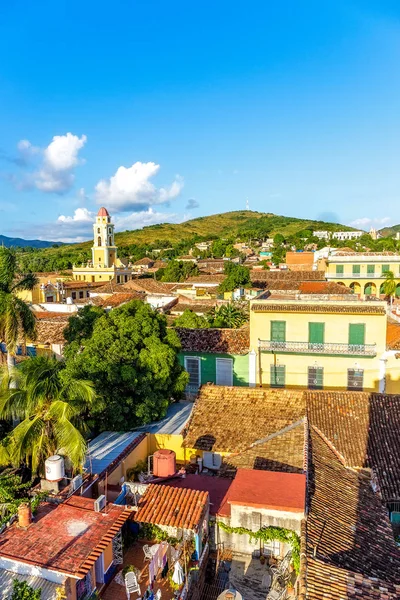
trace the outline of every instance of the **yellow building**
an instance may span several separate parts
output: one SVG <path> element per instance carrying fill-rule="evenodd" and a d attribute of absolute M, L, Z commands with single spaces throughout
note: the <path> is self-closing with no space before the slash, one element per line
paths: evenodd
<path fill-rule="evenodd" d="M 117 255 L 117 249 L 114 238 L 114 225 L 111 221 L 111 217 L 106 209 L 102 207 L 97 214 L 95 222 L 93 226 L 94 232 L 94 241 L 92 249 L 92 260 L 85 265 L 80 266 L 76 265 L 73 266 L 73 278 L 78 281 L 97 282 L 104 282 L 115 279 L 116 283 L 122 283 L 126 282 L 132 278 L 132 271 Z"/>
<path fill-rule="evenodd" d="M 396 281 L 396 296 L 400 298 L 400 255 L 391 252 L 377 253 L 371 252 L 361 253 L 339 252 L 326 259 L 325 274 L 327 280 L 336 282 L 346 286 L 362 297 L 369 296 L 379 297 L 384 294 L 383 287 L 386 272 L 392 271 Z"/>
<path fill-rule="evenodd" d="M 250 322 L 250 347 L 252 354 L 249 376 L 250 385 L 260 385 L 274 387 L 290 387 L 316 389 L 381 390 L 385 377 L 385 364 L 382 359 L 386 349 L 386 302 L 367 302 L 358 300 L 321 302 L 321 300 L 275 300 L 271 299 L 251 301 Z"/>

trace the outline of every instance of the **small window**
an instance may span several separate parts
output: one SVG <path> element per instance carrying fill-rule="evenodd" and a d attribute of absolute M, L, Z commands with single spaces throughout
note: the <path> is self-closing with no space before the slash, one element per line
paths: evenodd
<path fill-rule="evenodd" d="M 81 291 L 79 293 L 79 297 L 81 300 L 84 296 L 84 293 L 85 292 Z"/>
<path fill-rule="evenodd" d="M 342 265 L 336 265 L 336 274 L 338 275 L 343 274 L 344 270 L 344 266 Z"/>
<path fill-rule="evenodd" d="M 285 386 L 285 366 L 281 365 L 270 365 L 270 386 L 276 388 L 280 388 Z"/>
<path fill-rule="evenodd" d="M 284 321 L 271 321 L 270 332 L 270 336 L 271 341 L 278 342 L 285 342 L 286 340 L 286 322 Z"/>
<path fill-rule="evenodd" d="M 189 373 L 189 381 L 187 387 L 187 391 L 197 391 L 201 384 L 200 367 L 200 357 L 185 357 L 184 362 L 185 366 L 185 370 Z"/>
<path fill-rule="evenodd" d="M 120 283 L 120 277 L 121 276 L 117 275 L 117 283 Z"/>
<path fill-rule="evenodd" d="M 101 232 L 100 228 L 98 228 L 97 231 L 98 234 L 102 233 Z"/>
<path fill-rule="evenodd" d="M 112 246 L 112 239 L 113 238 L 109 237 L 109 246 Z"/>
<path fill-rule="evenodd" d="M 352 271 L 353 275 L 356 274 L 360 274 L 360 265 L 353 265 L 352 267 Z"/>
<path fill-rule="evenodd" d="M 216 385 L 233 386 L 233 360 L 229 358 L 216 358 Z"/>
<path fill-rule="evenodd" d="M 363 375 L 364 371 L 361 369 L 348 369 L 348 383 L 347 388 L 349 391 L 353 390 L 358 391 L 362 391 L 363 389 Z"/>
<path fill-rule="evenodd" d="M 318 322 L 309 322 L 309 344 L 324 344 L 324 330 L 325 324 Z"/>
<path fill-rule="evenodd" d="M 355 324 L 349 324 L 349 346 L 363 347 L 365 344 L 365 324 L 361 323 Z M 356 348 L 353 349 L 356 350 Z"/>
<path fill-rule="evenodd" d="M 374 274 L 375 272 L 375 265 L 367 265 L 367 273 L 370 274 Z"/>
<path fill-rule="evenodd" d="M 98 240 L 98 246 L 101 246 L 102 244 L 101 238 L 99 235 Z"/>
<path fill-rule="evenodd" d="M 382 273 L 386 273 L 390 270 L 390 266 L 388 265 L 382 265 Z"/>
<path fill-rule="evenodd" d="M 86 297 L 89 298 L 90 297 L 90 293 L 88 290 L 86 293 Z"/>
<path fill-rule="evenodd" d="M 73 300 L 75 300 L 77 296 L 76 297 L 76 292 L 72 292 L 71 296 Z"/>
<path fill-rule="evenodd" d="M 323 389 L 323 367 L 313 366 L 308 368 L 308 389 Z"/>
<path fill-rule="evenodd" d="M 263 547 L 262 552 L 265 557 L 272 557 L 270 556 L 277 558 L 281 556 L 281 546 L 279 541 L 275 540 L 271 540 L 263 543 Z"/>

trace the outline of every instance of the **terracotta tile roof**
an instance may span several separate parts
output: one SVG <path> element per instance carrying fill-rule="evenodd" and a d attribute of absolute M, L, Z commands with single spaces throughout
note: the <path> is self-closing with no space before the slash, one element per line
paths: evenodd
<path fill-rule="evenodd" d="M 34 315 L 37 320 L 41 320 L 43 319 L 47 320 L 54 319 L 58 319 L 59 317 L 64 318 L 72 316 L 74 316 L 76 313 L 55 312 L 51 311 L 39 311 L 33 310 Z"/>
<path fill-rule="evenodd" d="M 326 438 L 346 466 L 356 468 L 373 468 L 378 480 L 382 496 L 385 501 L 400 500 L 400 438 L 398 434 L 400 430 L 400 396 L 394 395 L 370 394 L 362 392 L 322 392 L 305 392 L 308 416 L 310 423 L 318 429 Z"/>
<path fill-rule="evenodd" d="M 277 271 L 261 270 L 251 270 L 250 275 L 252 281 L 271 281 L 275 280 L 303 282 L 304 281 L 325 281 L 325 271 L 297 271 L 281 270 Z"/>
<path fill-rule="evenodd" d="M 91 302 L 97 306 L 105 307 L 109 307 L 109 306 L 114 308 L 131 301 L 136 299 L 143 300 L 146 298 L 143 292 L 136 292 L 132 290 L 131 292 L 117 292 L 112 294 L 105 297 L 98 296 L 91 298 Z"/>
<path fill-rule="evenodd" d="M 305 302 L 300 300 L 287 304 L 281 303 L 279 304 L 268 301 L 262 303 L 253 303 L 250 309 L 256 312 L 290 312 L 313 313 L 320 313 L 324 314 L 331 313 L 338 314 L 342 313 L 349 314 L 362 314 L 385 315 L 386 311 L 385 306 L 375 303 L 368 303 L 360 304 L 356 302 L 344 305 L 337 302 L 333 303 L 319 304 L 309 302 Z"/>
<path fill-rule="evenodd" d="M 80 496 L 72 496 L 71 498 L 34 523 L 26 530 L 20 529 L 15 525 L 7 529 L 0 537 L 0 556 L 9 559 L 81 577 L 85 575 L 131 513 L 122 507 L 110 504 L 105 511 L 98 513 L 93 510 L 94 499 L 85 498 Z"/>
<path fill-rule="evenodd" d="M 143 258 L 138 260 L 134 262 L 134 265 L 143 266 L 152 266 L 154 265 L 154 261 L 148 257 L 143 257 Z"/>
<path fill-rule="evenodd" d="M 105 285 L 101 282 L 95 282 L 75 281 L 67 281 L 63 283 L 63 287 L 67 289 L 82 289 L 80 288 L 89 289 L 95 289 L 99 288 L 103 285 Z"/>
<path fill-rule="evenodd" d="M 352 294 L 352 291 L 344 285 L 334 282 L 325 282 L 321 281 L 319 282 L 300 282 L 299 286 L 299 290 L 301 294 L 334 294 L 338 295 L 347 294 Z"/>
<path fill-rule="evenodd" d="M 265 438 L 253 443 L 251 447 L 237 454 L 232 454 L 224 458 L 224 472 L 228 475 L 229 473 L 233 475 L 237 468 L 243 468 L 294 473 L 302 473 L 304 469 L 305 443 L 305 439 L 304 422 L 300 423 L 273 434 L 264 442 Z"/>
<path fill-rule="evenodd" d="M 116 291 L 125 291 L 124 288 L 125 284 L 118 284 L 116 283 L 116 279 L 114 277 L 114 279 L 108 281 L 108 282 L 104 283 L 97 289 L 94 291 L 98 294 L 114 293 Z"/>
<path fill-rule="evenodd" d="M 71 314 L 62 316 L 39 319 L 36 324 L 36 342 L 44 344 L 64 344 L 65 340 L 63 332 L 68 324 L 68 320 Z"/>
<path fill-rule="evenodd" d="M 185 478 L 180 478 L 169 480 L 164 484 L 166 485 L 178 488 L 185 488 L 209 493 L 210 514 L 215 516 L 218 513 L 223 502 L 226 494 L 232 484 L 232 480 L 224 477 L 210 477 L 209 475 L 195 474 L 197 475 L 187 474 Z M 160 485 L 165 485 L 161 483 Z"/>
<path fill-rule="evenodd" d="M 252 443 L 279 431 L 303 418 L 305 413 L 304 395 L 301 391 L 293 390 L 283 390 L 207 385 L 201 387 L 188 425 L 184 435 L 184 447 L 221 452 L 241 452 L 248 449 Z"/>
<path fill-rule="evenodd" d="M 182 351 L 190 351 L 210 353 L 246 354 L 249 352 L 250 338 L 249 327 L 245 327 L 238 329 L 225 329 L 207 328 L 201 329 L 175 328 L 182 345 Z"/>
<path fill-rule="evenodd" d="M 311 426 L 309 451 L 310 461 L 308 496 L 308 515 L 305 534 L 305 549 L 307 557 L 306 578 L 307 593 L 305 597 L 310 600 L 341 600 L 347 598 L 360 598 L 387 599 L 386 590 L 393 594 L 400 592 L 400 585 L 395 589 L 394 584 L 400 584 L 400 550 L 396 546 L 393 533 L 386 510 L 381 501 L 380 495 L 373 490 L 369 476 L 347 468 L 316 430 Z"/>
<path fill-rule="evenodd" d="M 131 280 L 124 284 L 124 291 L 134 290 L 137 291 L 143 291 L 147 293 L 166 294 L 171 295 L 170 286 L 162 282 L 160 282 L 152 278 L 143 278 Z"/>
<path fill-rule="evenodd" d="M 138 510 L 135 516 L 136 521 L 192 530 L 197 531 L 206 510 L 209 500 L 209 496 L 208 492 L 174 487 L 166 485 L 150 484 L 147 488 L 138 505 Z"/>
<path fill-rule="evenodd" d="M 386 339 L 387 350 L 400 350 L 400 323 L 388 320 L 387 324 Z"/>
<path fill-rule="evenodd" d="M 205 274 L 203 275 L 199 275 L 190 277 L 184 282 L 186 283 L 197 284 L 208 283 L 213 283 L 216 285 L 218 285 L 223 282 L 227 275 L 223 274 L 211 274 L 209 275 Z"/>
<path fill-rule="evenodd" d="M 275 280 L 271 280 L 267 281 L 265 287 L 269 290 L 275 290 L 292 291 L 297 292 L 300 286 L 300 282 L 296 281 L 289 281 L 281 279 L 277 279 Z"/>

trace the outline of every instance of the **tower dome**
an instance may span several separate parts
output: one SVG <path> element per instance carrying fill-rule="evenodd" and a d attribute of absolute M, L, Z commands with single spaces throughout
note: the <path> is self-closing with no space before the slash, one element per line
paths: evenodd
<path fill-rule="evenodd" d="M 101 207 L 96 215 L 102 217 L 108 216 L 106 217 L 110 216 L 106 208 L 105 207 Z"/>

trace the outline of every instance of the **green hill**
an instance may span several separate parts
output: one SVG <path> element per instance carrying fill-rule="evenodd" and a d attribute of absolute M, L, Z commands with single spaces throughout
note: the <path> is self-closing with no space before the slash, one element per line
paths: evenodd
<path fill-rule="evenodd" d="M 286 238 L 304 230 L 327 230 L 331 231 L 346 230 L 352 230 L 353 228 L 333 223 L 282 216 L 273 214 L 250 211 L 234 211 L 214 215 L 201 217 L 178 224 L 171 224 L 167 223 L 149 226 L 136 230 L 117 233 L 115 237 L 116 245 L 121 249 L 133 246 L 151 246 L 152 248 L 178 245 L 183 251 L 185 243 L 190 244 L 194 241 L 222 238 L 233 238 L 245 241 L 250 239 L 272 237 L 279 232 Z M 50 248 L 38 251 L 33 254 L 22 254 L 21 261 L 23 268 L 28 268 L 39 271 L 56 270 L 69 268 L 73 262 L 87 259 L 92 245 L 92 240 L 83 243 L 66 245 L 58 248 Z"/>
<path fill-rule="evenodd" d="M 378 231 L 383 237 L 392 237 L 396 235 L 396 233 L 400 232 L 400 224 L 396 225 L 395 225 L 383 228 Z"/>

